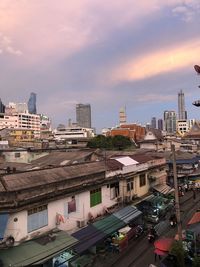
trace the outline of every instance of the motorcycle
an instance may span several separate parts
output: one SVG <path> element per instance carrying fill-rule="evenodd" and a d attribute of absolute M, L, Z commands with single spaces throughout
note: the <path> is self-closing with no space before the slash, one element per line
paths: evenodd
<path fill-rule="evenodd" d="M 172 215 L 169 220 L 170 224 L 171 227 L 175 227 L 177 224 L 177 222 L 176 215 Z"/>
<path fill-rule="evenodd" d="M 154 234 L 148 234 L 148 239 L 149 243 L 153 243 L 154 242 L 156 238 Z"/>
<path fill-rule="evenodd" d="M 138 225 L 136 228 L 136 232 L 135 237 L 137 238 L 143 234 L 144 232 L 144 226 L 142 225 Z"/>

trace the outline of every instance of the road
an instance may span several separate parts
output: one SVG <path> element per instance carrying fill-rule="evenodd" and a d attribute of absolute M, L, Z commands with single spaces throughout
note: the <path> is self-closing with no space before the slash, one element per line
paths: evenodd
<path fill-rule="evenodd" d="M 143 236 L 138 239 L 131 242 L 126 250 L 118 256 L 116 255 L 115 261 L 109 264 L 109 263 L 104 262 L 103 266 L 116 267 L 148 267 L 150 263 L 152 263 L 159 267 L 159 259 L 155 263 L 154 256 L 154 248 L 153 244 L 149 244 L 148 239 L 147 241 L 147 236 Z M 187 223 L 194 213 L 200 206 L 199 199 L 200 201 L 200 192 L 197 192 L 195 201 L 192 196 L 192 192 L 187 192 L 185 196 L 181 200 L 181 214 L 182 226 L 184 230 Z M 171 228 L 167 220 L 166 222 L 167 226 L 161 236 L 166 237 L 174 237 L 178 229 Z"/>

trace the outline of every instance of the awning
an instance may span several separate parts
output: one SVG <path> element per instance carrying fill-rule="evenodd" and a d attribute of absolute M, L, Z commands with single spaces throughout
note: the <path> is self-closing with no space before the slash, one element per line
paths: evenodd
<path fill-rule="evenodd" d="M 102 240 L 106 236 L 105 233 L 102 232 L 96 228 L 92 225 L 88 225 L 88 226 L 72 234 L 73 237 L 79 240 L 79 243 L 74 246 L 74 250 L 79 254 L 80 254 L 88 249 L 97 243 L 97 242 Z"/>
<path fill-rule="evenodd" d="M 109 216 L 94 223 L 93 222 L 93 226 L 107 235 L 109 235 L 113 233 L 119 229 L 124 227 L 126 225 L 123 221 L 119 219 L 115 216 L 113 215 L 109 215 Z"/>
<path fill-rule="evenodd" d="M 127 224 L 131 221 L 132 221 L 137 218 L 141 215 L 142 215 L 142 212 L 138 210 L 135 206 L 129 206 L 125 207 L 118 211 L 112 214 L 114 215 L 114 216 L 123 221 Z"/>
<path fill-rule="evenodd" d="M 6 228 L 9 216 L 9 214 L 5 213 L 4 214 L 0 214 L 0 239 L 3 239 L 4 237 L 4 235 Z"/>
<path fill-rule="evenodd" d="M 168 252 L 170 249 L 174 240 L 173 238 L 163 238 L 156 240 L 154 243 L 154 245 L 155 249 L 156 249 L 160 250 L 164 252 Z"/>
<path fill-rule="evenodd" d="M 174 188 L 172 188 L 166 184 L 158 184 L 160 185 L 156 185 L 152 187 L 152 188 L 162 194 L 166 195 L 170 193 L 174 192 Z"/>
<path fill-rule="evenodd" d="M 200 222 L 200 212 L 195 212 L 195 213 L 188 223 L 188 225 L 190 225 L 195 224 Z"/>
<path fill-rule="evenodd" d="M 10 266 L 14 267 L 23 266 L 29 266 L 33 264 L 36 264 L 43 263 L 62 252 L 66 250 L 71 248 L 73 245 L 77 243 L 77 240 L 63 231 L 60 231 L 53 234 L 54 238 L 50 241 L 44 245 L 40 244 L 38 240 L 38 239 L 33 240 L 22 243 L 21 245 L 10 248 L 3 250 L 1 250 L 1 261 L 3 262 L 4 266 Z M 38 238 L 41 239 L 42 237 Z"/>

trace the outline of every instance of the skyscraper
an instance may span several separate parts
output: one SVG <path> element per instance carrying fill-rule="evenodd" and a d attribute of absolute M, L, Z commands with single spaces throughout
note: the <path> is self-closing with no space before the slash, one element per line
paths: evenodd
<path fill-rule="evenodd" d="M 157 124 L 156 117 L 152 117 L 151 122 L 151 128 L 156 129 L 157 128 Z"/>
<path fill-rule="evenodd" d="M 32 92 L 30 95 L 30 97 L 28 101 L 28 109 L 29 113 L 33 114 L 37 114 L 36 103 L 36 94 Z"/>
<path fill-rule="evenodd" d="M 163 120 L 162 119 L 158 119 L 158 129 L 162 131 L 163 129 Z"/>
<path fill-rule="evenodd" d="M 5 113 L 5 106 L 2 102 L 0 97 L 0 99 L 0 113 Z"/>
<path fill-rule="evenodd" d="M 176 133 L 176 115 L 175 111 L 164 111 L 164 129 L 167 133 L 172 134 Z"/>
<path fill-rule="evenodd" d="M 119 115 L 119 120 L 120 126 L 122 124 L 126 124 L 126 109 L 124 108 L 120 108 Z"/>
<path fill-rule="evenodd" d="M 91 128 L 91 108 L 90 104 L 77 104 L 76 107 L 76 121 L 78 126 L 86 128 Z"/>
<path fill-rule="evenodd" d="M 182 90 L 180 90 L 180 92 L 178 94 L 178 119 L 181 120 L 187 120 L 187 112 L 185 110 L 185 101 L 184 94 Z"/>

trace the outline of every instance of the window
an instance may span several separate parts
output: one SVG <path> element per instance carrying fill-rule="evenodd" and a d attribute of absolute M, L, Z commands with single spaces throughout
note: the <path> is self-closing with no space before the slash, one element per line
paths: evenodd
<path fill-rule="evenodd" d="M 28 231 L 28 233 L 43 227 L 47 225 L 48 225 L 48 214 L 47 205 L 42 205 L 35 208 L 28 210 L 28 218 L 27 222 L 28 226 L 27 225 Z"/>
<path fill-rule="evenodd" d="M 139 175 L 140 183 L 140 187 L 147 185 L 146 184 L 146 175 L 145 174 L 141 174 Z"/>
<path fill-rule="evenodd" d="M 119 193 L 119 183 L 112 183 L 114 184 L 110 184 L 110 199 L 114 199 L 114 198 L 118 197 Z"/>
<path fill-rule="evenodd" d="M 128 181 L 127 179 L 127 192 L 131 191 L 132 189 L 133 191 L 133 181 L 129 179 Z"/>
<path fill-rule="evenodd" d="M 15 154 L 15 158 L 20 158 L 20 152 L 16 152 Z"/>
<path fill-rule="evenodd" d="M 90 191 L 90 207 L 96 206 L 97 205 L 102 202 L 101 188 L 100 188 Z"/>
<path fill-rule="evenodd" d="M 68 213 L 75 212 L 76 212 L 76 200 L 74 196 L 73 196 L 71 201 L 69 202 L 68 203 Z"/>

